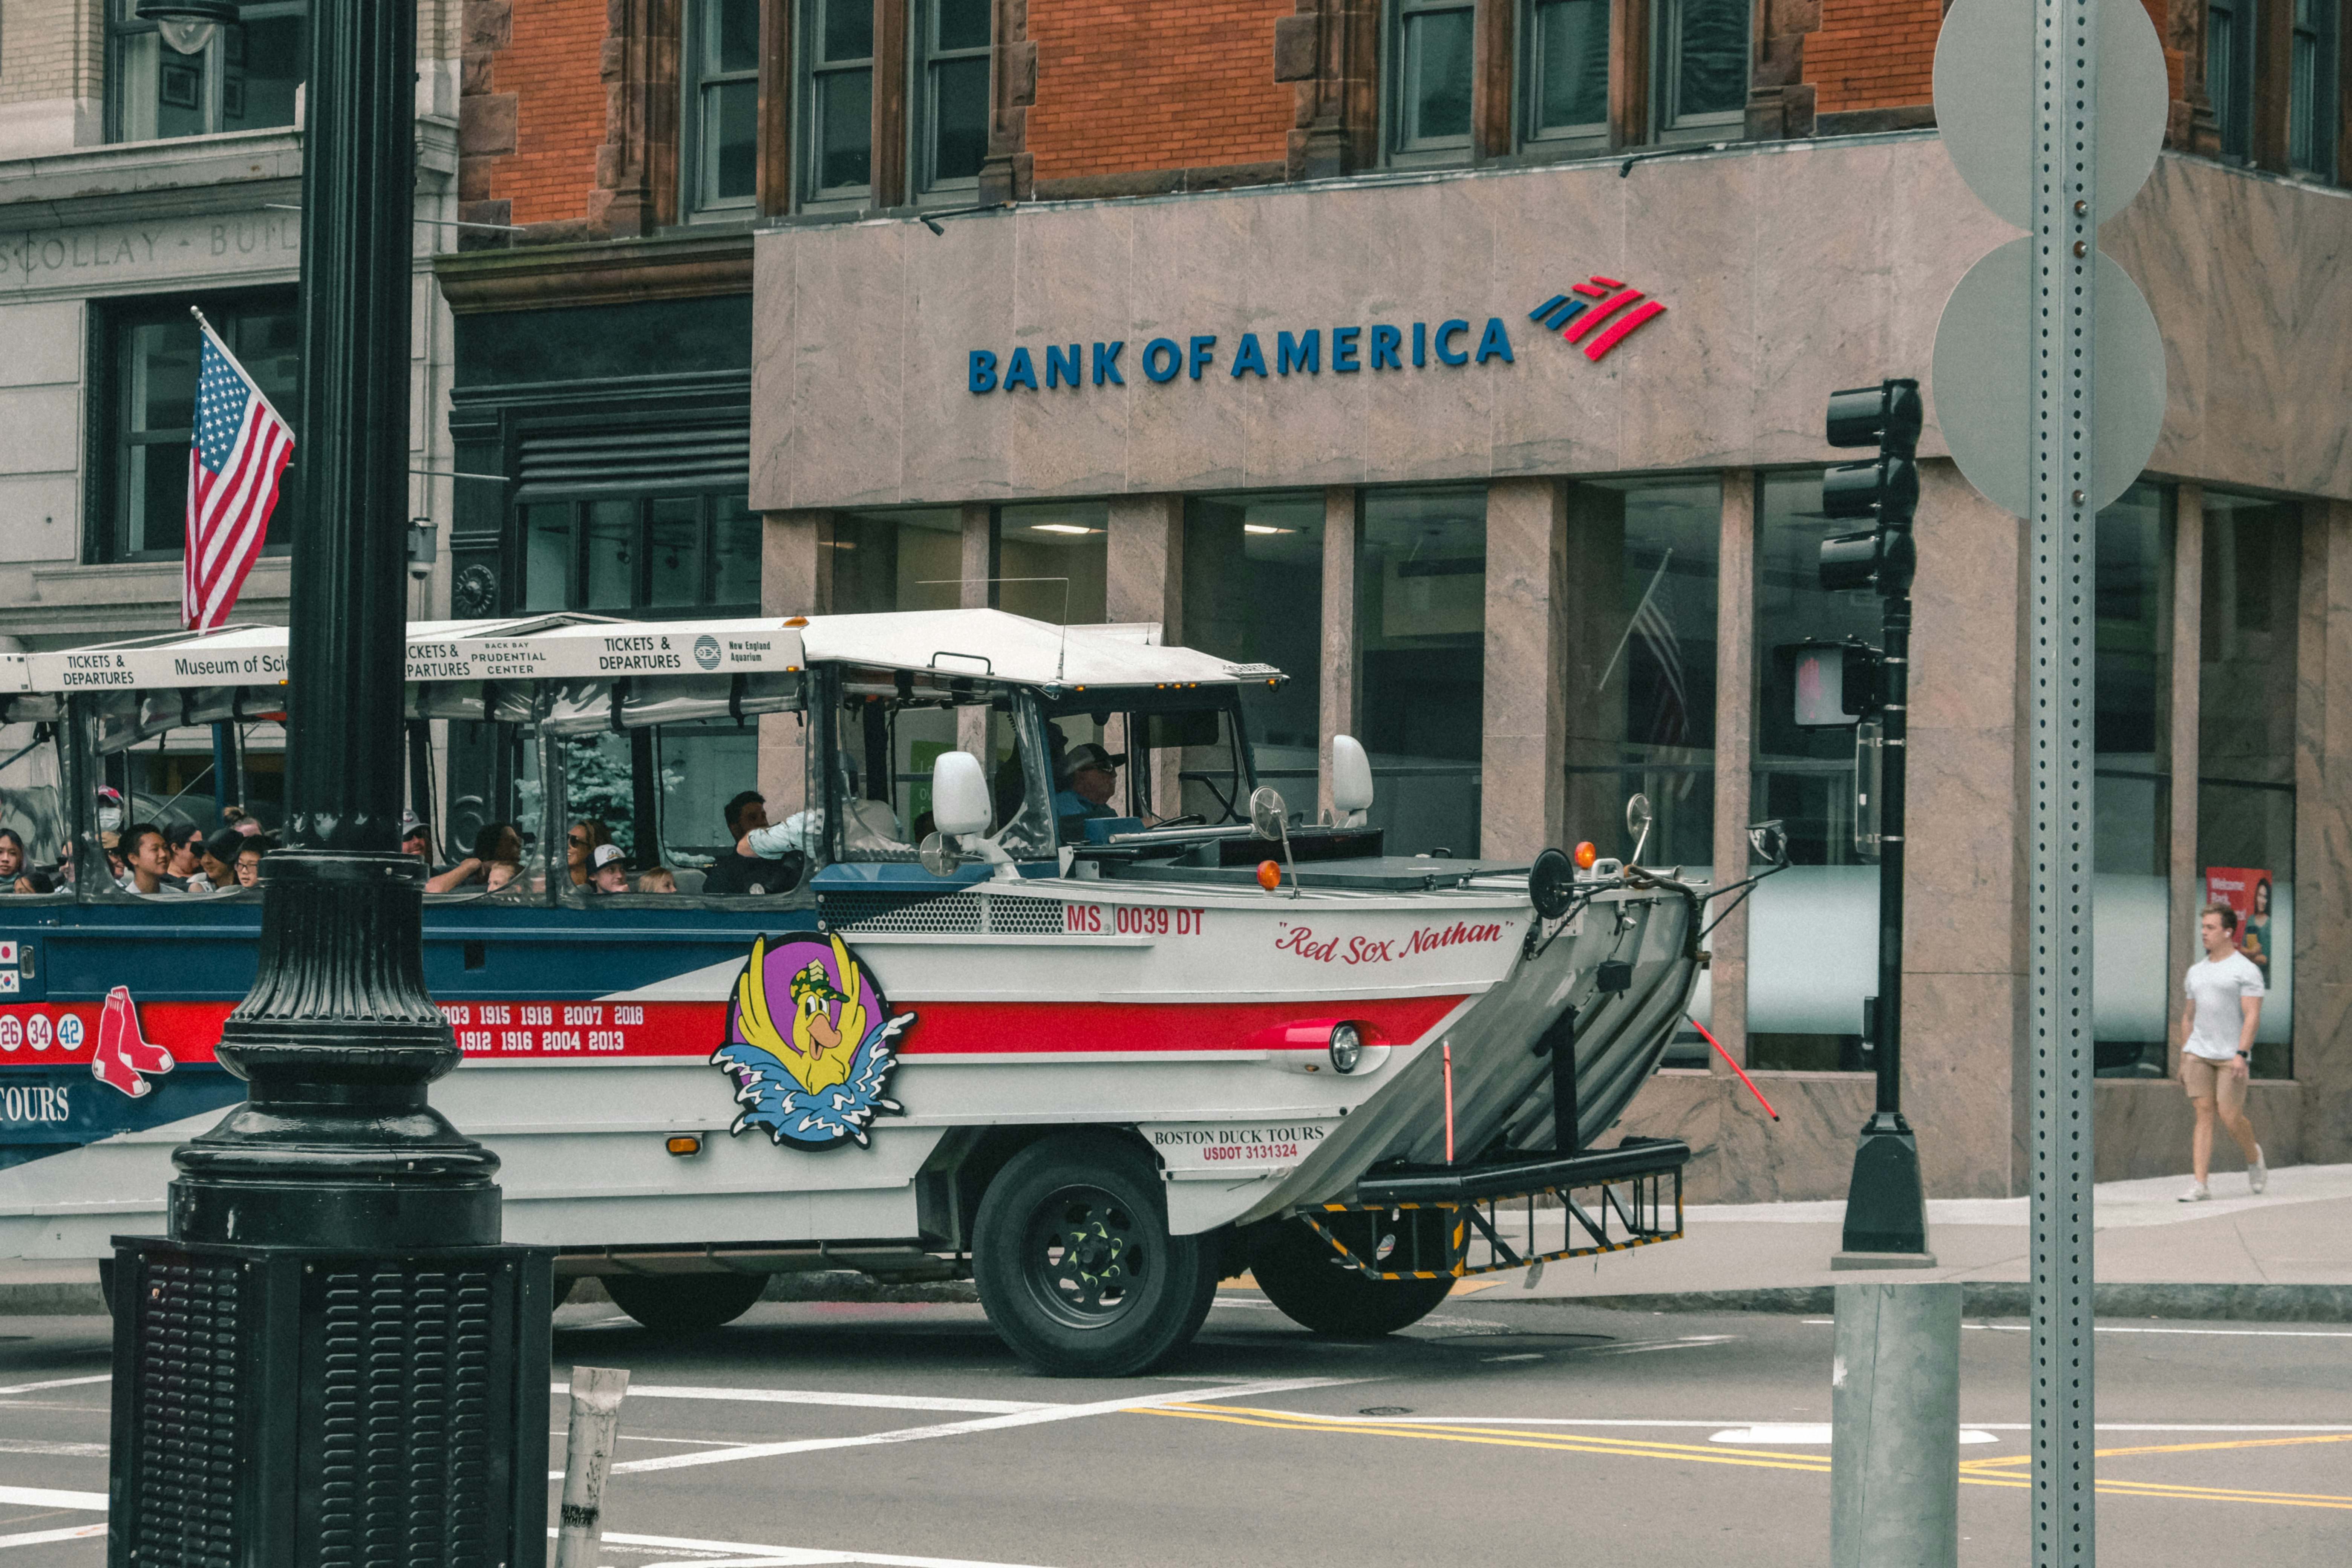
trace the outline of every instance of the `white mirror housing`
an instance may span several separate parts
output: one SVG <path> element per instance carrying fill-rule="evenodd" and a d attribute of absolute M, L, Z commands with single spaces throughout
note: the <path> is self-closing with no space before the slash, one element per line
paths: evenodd
<path fill-rule="evenodd" d="M 992 818 L 992 802 L 980 762 L 972 753 L 950 751 L 935 758 L 932 770 L 932 814 L 936 828 L 944 835 L 961 836 L 986 833 Z"/>
<path fill-rule="evenodd" d="M 1359 826 L 1376 798 L 1371 772 L 1364 747 L 1350 735 L 1334 734 L 1331 743 L 1331 785 L 1333 807 L 1341 826 Z"/>

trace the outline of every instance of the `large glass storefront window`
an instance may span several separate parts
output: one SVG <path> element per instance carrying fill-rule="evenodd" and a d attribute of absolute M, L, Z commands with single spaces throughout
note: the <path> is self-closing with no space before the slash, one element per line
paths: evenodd
<path fill-rule="evenodd" d="M 2228 902 L 2240 911 L 2240 943 L 2266 976 L 2267 990 L 2252 1062 L 2254 1077 L 2292 1078 L 2295 707 L 2302 539 L 2300 505 L 2208 490 L 2204 500 L 2199 741 L 2198 858 L 2205 900 Z"/>
<path fill-rule="evenodd" d="M 1287 491 L 1192 498 L 1185 504 L 1181 643 L 1233 661 L 1273 665 L 1289 677 L 1278 689 L 1244 685 L 1242 695 L 1258 778 L 1280 790 L 1293 806 L 1311 807 L 1318 784 L 1320 709 L 1322 568 L 1325 536 L 1324 500 L 1319 491 Z"/>
<path fill-rule="evenodd" d="M 1869 1065 L 1863 1040 L 1863 1003 L 1876 992 L 1878 868 L 1862 859 L 1855 842 L 1854 731 L 1797 729 L 1791 644 L 1853 638 L 1875 647 L 1882 637 L 1882 603 L 1873 591 L 1830 593 L 1819 584 L 1819 545 L 1837 526 L 1820 514 L 1820 473 L 1768 474 L 1759 485 L 1756 557 L 1754 746 L 1750 816 L 1785 822 L 1792 867 L 1756 888 L 1748 927 L 1748 1033 L 1749 1066 L 1785 1069 L 1859 1070 Z"/>
<path fill-rule="evenodd" d="M 842 513 L 835 518 L 831 545 L 832 603 L 835 613 L 850 614 L 956 608 L 961 602 L 961 523 L 956 508 L 929 508 Z"/>
<path fill-rule="evenodd" d="M 2162 1077 L 2167 1070 L 2167 1021 L 2177 1015 L 2168 979 L 2169 892 L 2173 523 L 2170 489 L 2143 482 L 2100 512 L 2096 524 L 2093 982 L 2096 1072 L 2108 1077 Z"/>
<path fill-rule="evenodd" d="M 1371 490 L 1364 495 L 1356 574 L 1360 736 L 1370 756 L 1378 792 L 1370 823 L 1385 830 L 1389 853 L 1478 854 L 1485 658 L 1486 490 L 1479 486 Z"/>
<path fill-rule="evenodd" d="M 1100 624 L 1107 619 L 1108 504 L 1099 500 L 1006 506 L 997 510 L 993 604 L 1006 611 L 1056 625 Z"/>
<path fill-rule="evenodd" d="M 1716 637 L 1721 496 L 1715 479 L 1601 480 L 1570 487 L 1570 504 L 1567 837 L 1591 840 L 1609 855 L 1629 854 L 1633 842 L 1623 835 L 1623 804 L 1636 791 L 1648 795 L 1656 816 L 1644 863 L 1684 867 L 1687 875 L 1705 878 L 1712 858 Z"/>

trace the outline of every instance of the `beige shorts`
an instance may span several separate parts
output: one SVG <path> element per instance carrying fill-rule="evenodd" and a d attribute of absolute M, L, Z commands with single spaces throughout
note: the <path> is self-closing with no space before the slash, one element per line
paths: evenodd
<path fill-rule="evenodd" d="M 2249 1075 L 2239 1075 L 2229 1061 L 2216 1061 L 2185 1051 L 2182 1058 L 2182 1078 L 2189 1099 L 2217 1098 L 2221 1110 L 2225 1111 L 2242 1110 L 2247 1096 Z"/>

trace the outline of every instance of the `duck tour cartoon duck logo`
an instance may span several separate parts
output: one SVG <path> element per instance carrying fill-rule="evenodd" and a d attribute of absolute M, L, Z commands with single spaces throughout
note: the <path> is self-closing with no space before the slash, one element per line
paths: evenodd
<path fill-rule="evenodd" d="M 774 1143 L 813 1152 L 869 1142 L 867 1130 L 876 1113 L 900 1114 L 904 1109 L 884 1093 L 898 1059 L 894 1043 L 918 1021 L 913 1011 L 893 1014 L 875 980 L 839 937 L 797 936 L 757 939 L 729 1005 L 726 1038 L 709 1059 L 735 1080 L 737 1103 L 744 1106 L 730 1131 L 765 1130 Z"/>

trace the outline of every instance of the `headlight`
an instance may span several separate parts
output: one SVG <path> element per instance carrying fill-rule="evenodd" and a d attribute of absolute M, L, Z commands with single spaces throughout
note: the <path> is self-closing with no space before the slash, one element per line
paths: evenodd
<path fill-rule="evenodd" d="M 1329 1046 L 1329 1056 L 1334 1069 L 1342 1074 L 1351 1073 L 1360 1062 L 1364 1051 L 1358 1027 L 1350 1023 L 1341 1023 L 1332 1029 Z"/>

